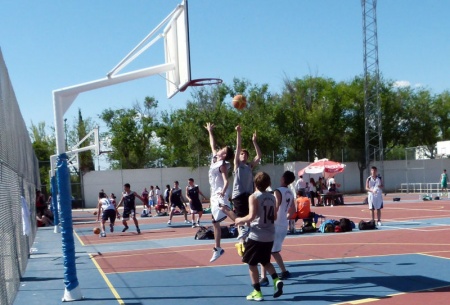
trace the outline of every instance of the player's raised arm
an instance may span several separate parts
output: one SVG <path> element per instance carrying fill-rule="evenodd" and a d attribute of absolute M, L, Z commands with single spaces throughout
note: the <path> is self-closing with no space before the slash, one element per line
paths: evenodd
<path fill-rule="evenodd" d="M 251 163 L 252 164 L 250 164 L 252 168 L 257 165 L 258 165 L 260 161 L 262 156 L 261 151 L 258 144 L 257 143 L 257 136 L 256 131 L 253 133 L 252 140 L 256 152 L 256 156 L 255 157 Z"/>
<path fill-rule="evenodd" d="M 239 165 L 240 159 L 239 160 L 242 147 L 241 140 L 241 127 L 242 126 L 238 125 L 235 127 L 236 133 L 236 150 L 234 160 L 234 171 L 236 171 Z"/>
<path fill-rule="evenodd" d="M 213 130 L 215 126 L 212 123 L 208 122 L 205 127 L 207 130 L 209 134 L 209 139 L 211 148 L 213 155 L 216 155 L 217 152 L 215 147 L 216 147 L 215 139 L 214 138 L 213 134 Z"/>

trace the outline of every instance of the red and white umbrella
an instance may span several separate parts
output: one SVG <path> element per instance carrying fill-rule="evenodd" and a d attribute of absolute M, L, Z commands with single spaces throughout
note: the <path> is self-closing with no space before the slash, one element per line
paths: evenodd
<path fill-rule="evenodd" d="M 321 159 L 317 161 L 310 164 L 306 167 L 299 171 L 298 174 L 300 176 L 305 174 L 322 174 L 325 179 L 327 179 L 333 177 L 337 174 L 343 172 L 345 168 L 345 164 L 344 164 L 326 159 Z"/>

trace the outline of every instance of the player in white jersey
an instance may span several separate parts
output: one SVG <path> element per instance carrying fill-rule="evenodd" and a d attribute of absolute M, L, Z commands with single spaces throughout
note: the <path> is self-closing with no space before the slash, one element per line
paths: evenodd
<path fill-rule="evenodd" d="M 377 169 L 374 165 L 371 168 L 371 176 L 368 177 L 366 181 L 366 190 L 368 193 L 368 197 L 369 209 L 371 212 L 373 222 L 375 217 L 374 212 L 376 209 L 377 213 L 377 225 L 381 227 L 381 210 L 383 207 L 383 201 L 382 194 L 383 184 L 381 178 L 377 174 Z"/>
<path fill-rule="evenodd" d="M 293 192 L 289 189 L 289 185 L 295 180 L 295 174 L 290 171 L 285 171 L 280 180 L 280 187 L 275 190 L 274 193 L 276 200 L 276 208 L 277 218 L 275 222 L 275 238 L 271 253 L 272 257 L 274 258 L 282 272 L 278 275 L 281 280 L 287 279 L 290 275 L 289 271 L 287 271 L 280 253 L 282 249 L 282 245 L 287 234 L 289 224 L 289 220 L 296 211 L 295 206 L 295 198 Z M 266 286 L 269 284 L 264 266 L 261 266 L 261 278 L 260 282 L 261 286 Z"/>
<path fill-rule="evenodd" d="M 210 200 L 212 219 L 214 230 L 215 247 L 213 249 L 213 255 L 210 262 L 217 260 L 225 251 L 220 247 L 221 233 L 220 222 L 224 220 L 227 216 L 234 221 L 235 216 L 229 205 L 228 174 L 230 167 L 230 165 L 228 161 L 232 159 L 234 155 L 232 148 L 228 146 L 226 146 L 216 151 L 216 145 L 213 134 L 214 124 L 208 122 L 205 127 L 209 134 L 210 145 L 213 155 L 212 162 L 209 171 L 209 181 L 211 189 Z"/>
<path fill-rule="evenodd" d="M 117 211 L 115 204 L 110 200 L 109 200 L 104 192 L 100 192 L 99 195 L 98 208 L 97 217 L 97 221 L 101 220 L 100 219 L 100 214 L 102 211 L 101 230 L 101 237 L 106 237 L 105 228 L 105 223 L 109 218 L 110 224 L 110 232 L 114 232 L 114 225 L 116 217 Z"/>

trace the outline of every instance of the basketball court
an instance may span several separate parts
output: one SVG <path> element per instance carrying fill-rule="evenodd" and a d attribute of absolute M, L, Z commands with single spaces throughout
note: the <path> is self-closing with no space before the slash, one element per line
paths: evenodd
<path fill-rule="evenodd" d="M 422 304 L 447 300 L 450 296 L 450 275 L 447 271 L 450 266 L 450 199 L 427 201 L 419 200 L 419 194 L 388 194 L 385 198 L 385 205 L 382 212 L 383 226 L 376 230 L 339 233 L 313 233 L 288 235 L 283 246 L 282 255 L 292 276 L 285 281 L 284 294 L 275 301 L 288 304 L 294 301 L 303 304 L 363 304 L 368 303 L 383 304 Z M 138 218 L 142 234 L 137 235 L 134 225 L 129 223 L 129 231 L 122 233 L 122 223 L 118 222 L 114 233 L 107 232 L 107 238 L 102 238 L 92 233 L 93 227 L 98 225 L 92 211 L 84 210 L 73 213 L 78 275 L 84 304 L 229 304 L 249 304 L 245 297 L 252 290 L 247 265 L 242 263 L 234 247 L 235 239 L 222 239 L 225 255 L 213 263 L 208 262 L 212 254 L 213 240 L 194 240 L 196 229 L 184 223 L 184 216 L 174 216 L 171 227 L 167 225 L 168 217 Z M 42 296 L 52 301 L 47 304 L 59 304 L 63 293 L 61 256 L 47 254 L 44 243 L 57 248 L 61 237 L 49 230 L 39 230 L 31 259 L 15 304 L 42 304 Z M 362 219 L 368 220 L 367 205 L 361 204 L 364 196 L 345 196 L 346 205 L 331 207 L 314 207 L 314 211 L 332 219 L 348 218 L 357 223 Z M 261 288 L 267 303 L 273 301 L 273 286 Z M 209 225 L 209 213 L 203 216 L 203 224 Z M 401 197 L 401 202 L 392 202 L 393 197 Z"/>
<path fill-rule="evenodd" d="M 123 225 L 118 220 L 115 231 L 102 238 L 92 233 L 93 227 L 98 226 L 92 210 L 70 210 L 70 190 L 66 188 L 68 178 L 63 121 L 64 114 L 80 93 L 145 77 L 165 74 L 168 99 L 191 86 L 219 84 L 223 81 L 216 78 L 191 79 L 188 14 L 187 1 L 183 1 L 107 74 L 105 78 L 53 91 L 58 158 L 58 194 L 61 204 L 61 235 L 55 230 L 39 229 L 29 263 L 14 304 L 59 304 L 62 298 L 67 301 L 76 300 L 85 304 L 249 304 L 244 297 L 252 291 L 247 266 L 243 264 L 234 247 L 235 239 L 225 239 L 221 242 L 226 254 L 213 263 L 208 262 L 212 254 L 213 240 L 194 240 L 196 229 L 185 223 L 182 216 L 175 216 L 170 227 L 167 223 L 168 217 L 139 218 L 141 233 L 139 236 L 131 220 L 128 232 L 121 232 Z M 282 255 L 292 276 L 285 281 L 284 294 L 275 301 L 288 304 L 294 301 L 306 304 L 362 304 L 372 302 L 379 304 L 405 304 L 439 302 L 450 298 L 450 275 L 446 271 L 450 266 L 450 199 L 422 202 L 417 195 L 386 196 L 382 216 L 383 226 L 377 230 L 340 233 L 314 233 L 289 235 L 284 244 Z M 364 196 L 346 196 L 344 206 L 317 207 L 312 210 L 331 219 L 348 218 L 356 223 L 369 217 L 367 206 L 362 204 Z M 160 39 L 164 41 L 165 62 L 158 65 L 120 74 L 121 70 Z M 273 301 L 273 287 L 262 287 L 266 303 Z M 210 215 L 203 216 L 203 224 L 210 224 Z M 401 202 L 393 202 L 392 197 L 402 197 Z"/>

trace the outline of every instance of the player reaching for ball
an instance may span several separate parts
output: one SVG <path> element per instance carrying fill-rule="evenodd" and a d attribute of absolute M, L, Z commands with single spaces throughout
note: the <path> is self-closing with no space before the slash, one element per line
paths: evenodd
<path fill-rule="evenodd" d="M 237 124 L 236 128 L 237 136 L 236 149 L 234 161 L 234 169 L 233 173 L 234 177 L 232 196 L 232 200 L 235 211 L 237 217 L 244 217 L 248 215 L 249 211 L 249 197 L 254 191 L 253 175 L 252 171 L 255 166 L 258 165 L 261 159 L 261 152 L 257 142 L 257 136 L 255 131 L 252 137 L 252 141 L 257 155 L 249 163 L 249 151 L 246 149 L 242 149 L 241 140 L 241 126 Z M 249 233 L 249 229 L 248 224 L 243 226 L 238 227 L 239 234 L 238 237 L 239 242 L 235 246 L 240 256 L 242 256 L 244 251 L 244 241 Z"/>
<path fill-rule="evenodd" d="M 114 230 L 114 225 L 116 217 L 117 211 L 117 209 L 114 203 L 113 203 L 109 200 L 104 192 L 100 192 L 99 195 L 98 208 L 97 217 L 97 221 L 100 221 L 100 214 L 102 215 L 101 224 L 101 237 L 106 237 L 105 228 L 105 222 L 109 219 L 110 223 L 109 225 L 111 234 Z"/>
<path fill-rule="evenodd" d="M 217 260 L 225 251 L 220 247 L 221 233 L 220 223 L 228 217 L 234 221 L 235 215 L 229 205 L 228 179 L 227 178 L 231 163 L 227 162 L 233 158 L 233 151 L 231 147 L 226 146 L 216 151 L 216 143 L 213 134 L 214 124 L 208 122 L 205 127 L 209 134 L 209 138 L 213 156 L 209 171 L 209 181 L 211 189 L 210 201 L 215 244 L 210 262 Z"/>

